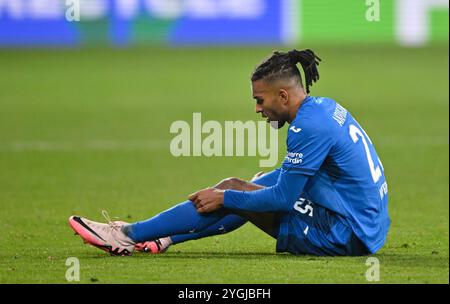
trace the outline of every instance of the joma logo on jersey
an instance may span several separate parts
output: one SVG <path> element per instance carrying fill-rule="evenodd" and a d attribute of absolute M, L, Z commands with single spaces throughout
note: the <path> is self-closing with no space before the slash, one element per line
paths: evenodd
<path fill-rule="evenodd" d="M 290 129 L 291 130 L 295 133 L 299 133 L 302 129 L 300 128 L 296 128 L 295 126 L 291 126 Z"/>

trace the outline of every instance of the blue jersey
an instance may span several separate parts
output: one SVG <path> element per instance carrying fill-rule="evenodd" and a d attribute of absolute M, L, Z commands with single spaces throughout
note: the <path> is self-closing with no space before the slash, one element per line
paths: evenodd
<path fill-rule="evenodd" d="M 356 236 L 366 245 L 370 252 L 377 252 L 384 244 L 390 223 L 387 207 L 388 202 L 387 185 L 382 164 L 369 137 L 348 111 L 330 98 L 308 96 L 301 105 L 294 120 L 290 124 L 287 137 L 287 153 L 282 165 L 283 170 L 294 171 L 310 176 L 303 190 L 302 197 L 339 214 L 346 218 Z"/>

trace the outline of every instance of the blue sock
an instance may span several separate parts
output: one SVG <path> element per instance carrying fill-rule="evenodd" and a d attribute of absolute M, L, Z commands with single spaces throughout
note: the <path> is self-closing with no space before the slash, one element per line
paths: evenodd
<path fill-rule="evenodd" d="M 153 240 L 164 237 L 170 236 L 173 243 L 178 243 L 190 240 L 223 233 L 223 229 L 228 232 L 233 230 L 243 225 L 246 221 L 241 217 L 234 215 L 223 209 L 211 213 L 203 214 L 198 213 L 192 202 L 188 200 L 147 220 L 125 226 L 123 231 L 135 242 L 143 242 Z M 252 181 L 255 183 L 266 186 L 270 186 L 277 183 L 279 172 L 279 168 Z"/>
<path fill-rule="evenodd" d="M 173 207 L 145 221 L 138 222 L 125 226 L 123 231 L 135 242 L 142 242 L 179 234 L 193 233 L 204 229 L 219 221 L 224 217 L 229 214 L 227 211 L 219 210 L 215 212 L 204 214 L 198 213 L 193 203 L 188 200 Z"/>
<path fill-rule="evenodd" d="M 171 236 L 172 244 L 176 244 L 181 243 L 186 241 L 198 239 L 214 235 L 227 233 L 232 231 L 240 227 L 247 222 L 247 220 L 237 215 L 229 214 L 217 222 L 206 228 L 200 231 L 192 233 L 175 235 Z"/>
<path fill-rule="evenodd" d="M 239 216 L 230 213 L 230 214 L 224 217 L 210 226 L 206 226 L 203 230 L 197 230 L 196 232 L 192 233 L 173 235 L 170 236 L 172 244 L 176 244 L 191 240 L 199 239 L 205 237 L 230 232 L 240 227 L 247 222 L 245 219 Z M 276 184 L 281 169 L 276 169 L 268 173 L 253 180 L 252 181 L 253 183 L 267 187 Z"/>

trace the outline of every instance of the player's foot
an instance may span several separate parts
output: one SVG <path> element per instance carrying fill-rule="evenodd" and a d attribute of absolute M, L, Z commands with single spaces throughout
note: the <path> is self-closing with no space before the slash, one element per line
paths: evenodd
<path fill-rule="evenodd" d="M 143 243 L 137 243 L 134 248 L 138 251 L 155 254 L 160 253 L 164 253 L 169 247 L 172 243 L 169 236 L 165 238 L 163 238 L 152 241 L 148 241 Z"/>
<path fill-rule="evenodd" d="M 105 211 L 104 215 L 108 220 L 108 224 L 95 222 L 79 216 L 71 216 L 69 219 L 69 225 L 85 242 L 101 249 L 113 255 L 118 255 L 122 256 L 127 255 L 131 255 L 135 249 L 135 242 L 122 232 L 123 223 L 111 222 Z"/>

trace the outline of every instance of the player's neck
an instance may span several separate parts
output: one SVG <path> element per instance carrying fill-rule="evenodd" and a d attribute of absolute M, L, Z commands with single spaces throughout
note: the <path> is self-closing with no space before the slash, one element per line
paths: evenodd
<path fill-rule="evenodd" d="M 298 97 L 294 99 L 295 101 L 292 106 L 291 110 L 289 112 L 289 118 L 288 123 L 290 124 L 295 118 L 297 114 L 298 110 L 301 106 L 303 102 L 307 97 L 307 95 L 303 93 Z"/>

